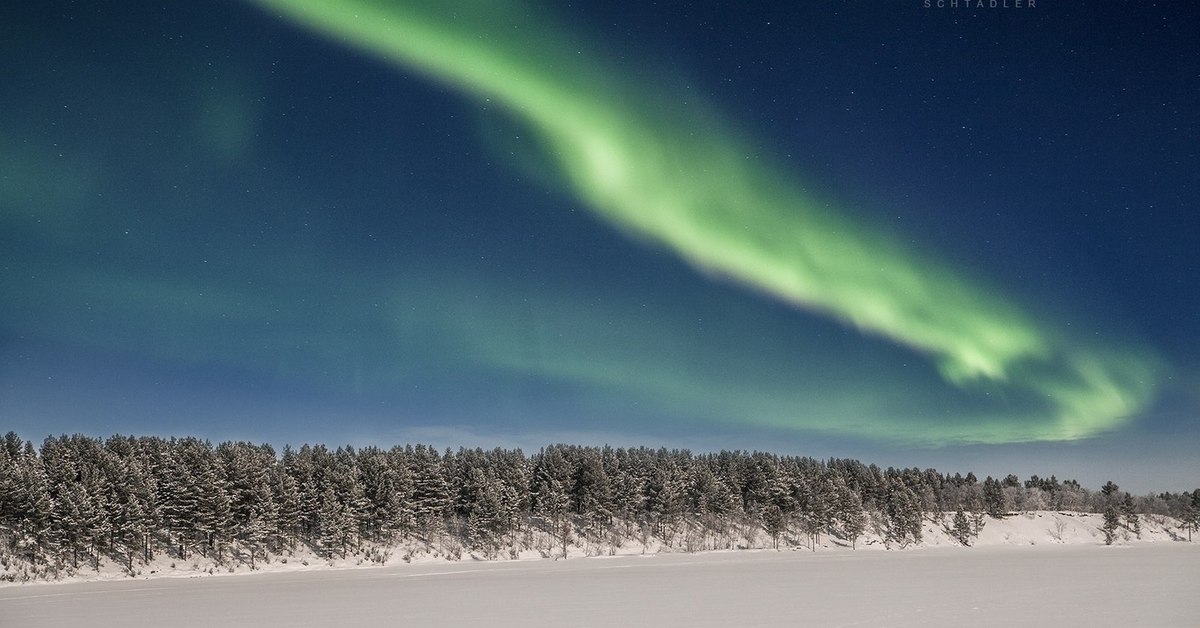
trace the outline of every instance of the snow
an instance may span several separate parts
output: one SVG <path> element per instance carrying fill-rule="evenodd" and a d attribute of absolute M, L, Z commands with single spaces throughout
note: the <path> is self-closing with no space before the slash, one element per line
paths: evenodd
<path fill-rule="evenodd" d="M 1144 543 L 1109 547 L 1098 545 L 998 545 L 965 549 L 927 547 L 898 552 L 860 551 L 753 551 L 621 556 L 605 560 L 476 561 L 219 578 L 133 580 L 79 583 L 60 586 L 17 586 L 0 589 L 0 625 L 29 628 L 73 626 L 138 628 L 144 626 L 396 626 L 720 626 L 743 625 L 868 626 L 1180 626 L 1198 625 L 1200 603 L 1192 591 L 1200 573 L 1200 543 Z"/>
<path fill-rule="evenodd" d="M 244 551 L 241 563 L 221 562 L 194 554 L 184 561 L 161 554 L 148 565 L 135 564 L 138 579 L 189 578 L 284 572 L 339 570 L 432 564 L 451 565 L 460 562 L 476 563 L 486 558 L 465 551 L 455 543 L 432 543 L 411 542 L 385 548 L 371 547 L 356 555 L 331 559 L 303 549 L 258 560 L 255 569 L 251 571 Z M 977 538 L 970 541 L 974 549 L 997 546 L 1103 545 L 1102 515 L 1093 513 L 1057 512 L 1023 512 L 1000 519 L 984 518 L 984 525 Z M 881 534 L 870 529 L 858 540 L 853 551 L 848 541 L 827 535 L 821 537 L 815 553 L 837 552 L 908 551 L 918 548 L 965 548 L 947 532 L 952 516 L 944 516 L 945 528 L 925 519 L 922 543 L 904 548 L 884 542 Z M 1125 530 L 1118 531 L 1115 545 L 1175 544 L 1188 538 L 1179 521 L 1168 517 L 1141 514 L 1141 538 Z M 684 552 L 677 541 L 673 546 L 657 538 L 645 546 L 633 539 L 618 545 L 572 544 L 568 549 L 568 558 L 595 558 Z M 75 574 L 50 583 L 59 584 L 87 581 L 131 580 L 122 562 L 103 561 L 98 571 L 85 565 Z M 722 539 L 712 539 L 700 549 L 750 551 L 771 548 L 771 539 L 759 528 L 757 537 L 747 541 L 744 531 Z M 514 558 L 519 561 L 540 561 L 561 553 L 559 540 L 538 532 Z M 15 584 L 5 577 L 19 567 L 15 564 L 0 566 L 0 588 L 48 584 L 43 582 L 23 583 L 18 573 Z M 807 535 L 786 536 L 780 546 L 792 550 L 812 551 Z M 512 562 L 513 558 L 504 550 L 494 561 Z M 1200 534 L 1195 539 L 1200 546 Z"/>
<path fill-rule="evenodd" d="M 1059 512 L 1038 511 L 1017 513 L 999 520 L 987 518 L 978 538 L 972 541 L 973 546 L 1072 544 L 1102 544 L 1104 538 L 1103 527 L 1103 515 L 1095 513 Z M 1177 520 L 1167 517 L 1140 514 L 1141 538 L 1124 529 L 1118 531 L 1115 544 L 1120 545 L 1135 543 L 1160 543 L 1187 540 L 1187 535 Z M 925 525 L 923 544 L 935 546 L 948 545 L 959 546 L 958 542 L 943 531 L 928 523 Z M 946 520 L 949 524 L 952 516 L 946 516 Z"/>
<path fill-rule="evenodd" d="M 327 626 L 331 625 L 658 626 L 798 625 L 815 626 L 1004 626 L 1022 623 L 1059 626 L 1200 626 L 1200 603 L 1193 590 L 1200 577 L 1200 538 L 1191 544 L 1172 518 L 1141 516 L 1142 537 L 1120 531 L 1113 546 L 1104 546 L 1099 514 L 1030 512 L 986 521 L 972 547 L 964 548 L 939 525 L 926 519 L 922 543 L 901 549 L 869 530 L 853 549 L 841 538 L 823 536 L 814 551 L 804 535 L 787 537 L 788 549 L 774 552 L 766 535 L 736 537 L 745 549 L 688 553 L 659 541 L 608 546 L 571 545 L 567 561 L 544 558 L 559 549 L 553 537 L 538 537 L 513 559 L 483 560 L 449 544 L 409 544 L 369 550 L 346 559 L 328 560 L 305 550 L 259 562 L 257 570 L 194 558 L 185 562 L 161 556 L 131 579 L 115 564 L 104 562 L 98 572 L 86 568 L 70 582 L 0 585 L 0 628 L 54 626 Z"/>

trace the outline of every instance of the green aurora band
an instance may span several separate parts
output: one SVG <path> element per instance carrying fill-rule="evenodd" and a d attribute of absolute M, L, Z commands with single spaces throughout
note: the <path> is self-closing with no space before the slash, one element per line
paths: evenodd
<path fill-rule="evenodd" d="M 746 158 L 754 151 L 689 94 L 674 94 L 663 84 L 642 84 L 592 59 L 599 58 L 555 28 L 532 17 L 536 9 L 505 1 L 253 0 L 273 12 L 388 61 L 417 70 L 504 109 L 537 134 L 544 159 L 556 169 L 570 191 L 606 220 L 631 234 L 664 246 L 702 270 L 730 278 L 800 307 L 816 311 L 931 356 L 945 380 L 965 389 L 992 390 L 1037 399 L 1043 408 L 1031 417 L 990 416 L 934 434 L 939 426 L 921 422 L 909 426 L 911 440 L 929 442 L 1000 442 L 1083 438 L 1124 424 L 1153 397 L 1157 362 L 1143 351 L 1080 345 L 1034 318 L 984 285 L 902 245 L 899 240 L 846 219 L 800 187 L 785 172 Z M 787 418 L 763 417 L 758 423 L 785 428 Z M 844 431 L 864 435 L 863 426 L 844 425 Z"/>

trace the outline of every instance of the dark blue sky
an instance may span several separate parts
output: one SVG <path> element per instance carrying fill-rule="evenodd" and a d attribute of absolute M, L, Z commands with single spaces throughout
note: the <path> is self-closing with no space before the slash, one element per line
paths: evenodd
<path fill-rule="evenodd" d="M 768 450 L 983 473 L 1055 474 L 1097 485 L 1110 476 L 1132 490 L 1193 488 L 1200 480 L 1200 316 L 1197 128 L 1200 111 L 1199 11 L 1186 3 L 1043 2 L 1026 9 L 926 9 L 920 0 L 867 3 L 516 5 L 492 16 L 471 15 L 470 3 L 379 3 L 392 19 L 479 45 L 408 48 L 411 37 L 369 46 L 370 31 L 338 30 L 336 14 L 310 22 L 246 3 L 185 4 L 44 2 L 8 9 L 0 29 L 0 338 L 0 426 L 34 439 L 59 432 L 163 434 L 283 442 L 535 446 L 552 441 Z M 589 171 L 571 159 L 580 137 L 612 140 L 611 164 Z M 513 78 L 469 79 L 475 64 L 510 63 Z M 374 6 L 331 2 L 335 14 Z M 529 95 L 544 82 L 556 101 Z"/>

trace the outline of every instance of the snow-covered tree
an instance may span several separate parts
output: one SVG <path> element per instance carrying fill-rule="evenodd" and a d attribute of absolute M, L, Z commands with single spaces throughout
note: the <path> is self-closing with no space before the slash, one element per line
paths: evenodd
<path fill-rule="evenodd" d="M 685 450 L 598 448 L 553 445 L 528 458 L 519 450 L 462 449 L 443 453 L 425 446 L 328 450 L 323 444 L 284 448 L 280 458 L 270 446 L 230 441 L 216 446 L 196 438 L 165 439 L 115 436 L 103 441 L 81 435 L 46 438 L 40 450 L 11 432 L 0 439 L 0 559 L 36 564 L 44 573 L 113 561 L 132 574 L 157 551 L 185 560 L 193 553 L 254 568 L 271 553 L 307 546 L 332 556 L 347 556 L 365 543 L 391 543 L 401 538 L 468 547 L 487 557 L 538 547 L 564 556 L 574 542 L 593 552 L 635 538 L 648 548 L 652 541 L 687 550 L 760 544 L 764 533 L 775 547 L 797 542 L 797 534 L 808 534 L 815 550 L 823 533 L 843 537 L 854 547 L 869 525 L 891 546 L 919 543 L 926 520 L 939 522 L 950 535 L 967 545 L 980 533 L 986 510 L 1000 517 L 1014 504 L 1025 507 L 1058 506 L 1105 513 L 1105 538 L 1110 544 L 1123 527 L 1137 535 L 1145 514 L 1178 516 L 1189 537 L 1200 527 L 1200 492 L 1131 497 L 1110 482 L 1094 493 L 1072 481 L 1032 477 L 1022 484 L 1012 475 L 979 483 L 972 473 L 945 475 L 931 469 L 882 469 L 853 460 L 828 460 L 741 452 L 695 455 Z"/>
<path fill-rule="evenodd" d="M 1007 515 L 1008 510 L 1005 497 L 1004 488 L 999 481 L 988 475 L 983 484 L 983 501 L 987 514 L 992 517 L 998 519 L 1002 518 Z"/>
<path fill-rule="evenodd" d="M 866 528 L 867 520 L 862 501 L 857 492 L 850 488 L 839 476 L 839 482 L 837 488 L 837 503 L 835 518 L 844 537 L 851 542 L 852 549 L 856 548 L 857 539 L 862 535 Z"/>
<path fill-rule="evenodd" d="M 920 503 L 915 493 L 898 478 L 892 478 L 889 483 L 885 507 L 885 513 L 888 525 L 886 532 L 889 540 L 897 543 L 902 547 L 912 543 L 919 543 L 922 538 L 922 526 L 923 514 L 920 509 Z"/>
<path fill-rule="evenodd" d="M 1127 529 L 1135 534 L 1139 538 L 1141 538 L 1141 529 L 1140 520 L 1133 496 L 1129 493 L 1125 493 L 1120 505 L 1121 516 Z"/>
<path fill-rule="evenodd" d="M 1102 488 L 1101 492 L 1104 500 L 1103 511 L 1103 518 L 1104 522 L 1102 528 L 1104 535 L 1106 545 L 1111 545 L 1115 539 L 1116 535 L 1121 523 L 1118 503 L 1119 493 L 1119 486 L 1109 480 Z"/>
<path fill-rule="evenodd" d="M 444 527 L 446 511 L 450 504 L 450 490 L 443 472 L 443 464 L 436 449 L 418 445 L 410 458 L 413 485 L 411 498 L 415 523 L 419 534 L 427 538 Z"/>
<path fill-rule="evenodd" d="M 964 546 L 969 546 L 973 535 L 973 528 L 969 519 L 965 512 L 961 508 L 956 511 L 952 521 L 952 526 L 949 530 L 952 537 Z"/>
<path fill-rule="evenodd" d="M 326 488 L 322 495 L 319 516 L 319 542 L 327 556 L 332 557 L 339 555 L 343 558 L 347 556 L 356 525 L 354 521 L 350 510 L 342 499 L 335 493 L 331 486 Z"/>
<path fill-rule="evenodd" d="M 565 552 L 566 540 L 571 530 L 569 519 L 570 501 L 570 490 L 573 473 L 561 447 L 554 446 L 543 449 L 536 458 L 533 473 L 533 500 L 532 504 L 533 514 L 540 519 L 550 532 L 559 536 Z"/>
<path fill-rule="evenodd" d="M 299 539 L 302 529 L 303 516 L 299 486 L 295 478 L 282 465 L 273 472 L 274 494 L 276 499 L 275 510 L 275 527 L 273 532 L 276 538 L 276 545 L 280 548 L 293 548 Z"/>
<path fill-rule="evenodd" d="M 570 511 L 579 516 L 583 522 L 582 534 L 597 542 L 603 537 L 612 521 L 613 498 L 611 484 L 598 451 L 593 450 L 583 453 L 576 467 L 570 491 Z"/>

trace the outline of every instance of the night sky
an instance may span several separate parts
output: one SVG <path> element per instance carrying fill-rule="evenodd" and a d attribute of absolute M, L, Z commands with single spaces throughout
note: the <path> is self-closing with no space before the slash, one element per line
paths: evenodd
<path fill-rule="evenodd" d="M 1037 1 L 1035 7 L 924 7 L 924 1 L 699 3 L 322 0 L 261 0 L 257 2 L 35 2 L 0 9 L 0 428 L 36 440 L 57 433 L 182 435 L 286 443 L 537 447 L 551 442 L 761 450 L 985 474 L 1058 474 L 1095 487 L 1110 477 L 1134 491 L 1187 489 L 1200 483 L 1200 13 L 1191 3 Z"/>

